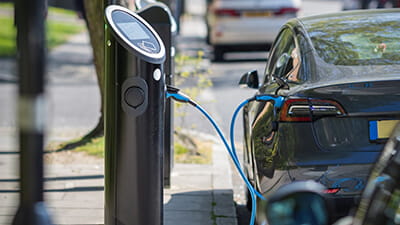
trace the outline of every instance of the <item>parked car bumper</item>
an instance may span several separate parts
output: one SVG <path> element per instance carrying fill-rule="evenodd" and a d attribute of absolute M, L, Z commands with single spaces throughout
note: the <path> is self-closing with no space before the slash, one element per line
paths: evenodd
<path fill-rule="evenodd" d="M 239 19 L 221 19 L 216 21 L 215 25 L 211 27 L 211 32 L 210 41 L 212 45 L 228 45 L 243 44 L 249 45 L 260 44 L 270 44 L 273 42 L 281 27 L 289 18 L 285 17 L 280 17 L 278 18 L 269 18 L 267 19 L 263 18 Z"/>

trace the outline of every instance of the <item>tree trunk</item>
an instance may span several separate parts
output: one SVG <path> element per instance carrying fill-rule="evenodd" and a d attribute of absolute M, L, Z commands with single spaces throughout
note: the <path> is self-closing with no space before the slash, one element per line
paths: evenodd
<path fill-rule="evenodd" d="M 104 113 L 103 106 L 105 94 L 104 80 L 104 59 L 104 39 L 105 35 L 104 24 L 104 15 L 105 5 L 116 4 L 132 9 L 134 9 L 134 0 L 82 0 L 84 3 L 84 8 L 85 12 L 83 12 L 84 17 L 88 30 L 93 51 L 93 60 L 95 68 L 101 99 L 100 113 L 100 117 L 96 126 L 87 134 L 79 140 L 61 147 L 59 149 L 55 150 L 56 152 L 61 151 L 70 150 L 83 145 L 91 141 L 91 139 L 104 135 Z"/>
<path fill-rule="evenodd" d="M 89 32 L 90 40 L 93 50 L 93 57 L 101 99 L 101 105 L 100 109 L 101 115 L 99 119 L 98 123 L 94 129 L 87 134 L 84 138 L 89 138 L 96 137 L 100 136 L 104 134 L 103 112 L 104 92 L 105 91 L 104 86 L 104 47 L 104 13 L 105 5 L 114 4 L 118 4 L 129 8 L 133 8 L 133 0 L 84 0 L 84 5 L 86 18 L 86 22 L 87 26 Z"/>

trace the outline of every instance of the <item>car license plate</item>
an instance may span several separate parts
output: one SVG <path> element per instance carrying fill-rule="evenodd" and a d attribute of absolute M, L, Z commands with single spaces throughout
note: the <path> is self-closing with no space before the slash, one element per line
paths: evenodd
<path fill-rule="evenodd" d="M 272 16 L 272 12 L 270 11 L 247 11 L 242 14 L 246 17 L 270 17 Z"/>
<path fill-rule="evenodd" d="M 385 139 L 389 137 L 397 123 L 400 122 L 400 120 L 379 120 L 377 121 L 369 121 L 369 132 L 370 140 L 373 141 L 381 139 Z"/>

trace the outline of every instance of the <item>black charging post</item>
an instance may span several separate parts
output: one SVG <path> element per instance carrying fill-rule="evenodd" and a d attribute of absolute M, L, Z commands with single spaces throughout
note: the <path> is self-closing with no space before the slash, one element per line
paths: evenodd
<path fill-rule="evenodd" d="M 147 4 L 136 12 L 151 25 L 156 31 L 158 33 L 164 44 L 166 52 L 166 59 L 164 63 L 164 69 L 166 77 L 166 85 L 174 85 L 174 80 L 173 76 L 174 72 L 174 60 L 175 50 L 173 46 L 173 41 L 177 26 L 175 21 L 168 6 L 160 2 L 156 2 Z M 173 137 L 174 128 L 173 123 L 173 104 L 170 99 L 166 99 L 164 129 L 164 154 L 163 171 L 164 187 L 170 187 L 171 173 L 173 165 L 173 156 L 174 152 Z"/>
<path fill-rule="evenodd" d="M 142 18 L 137 14 L 122 7 L 113 5 L 106 8 L 105 15 L 106 24 L 105 51 L 106 60 L 105 69 L 105 157 L 105 225 L 112 225 L 138 224 L 155 225 L 163 224 L 163 180 L 162 176 L 163 152 L 163 140 L 165 96 L 165 78 L 163 70 L 163 64 L 165 60 L 165 49 L 162 41 L 154 29 Z"/>

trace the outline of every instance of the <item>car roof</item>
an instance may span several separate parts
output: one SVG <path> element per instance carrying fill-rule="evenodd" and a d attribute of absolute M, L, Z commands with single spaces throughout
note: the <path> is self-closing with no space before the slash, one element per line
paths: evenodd
<path fill-rule="evenodd" d="M 228 8 L 226 7 L 237 9 L 241 9 L 245 8 L 250 9 L 261 9 L 265 8 L 276 9 L 283 7 L 300 7 L 301 5 L 301 0 L 278 0 L 280 1 L 274 0 L 213 0 L 215 7 L 220 8 Z"/>
<path fill-rule="evenodd" d="M 315 64 L 317 64 L 318 71 L 315 71 L 309 81 L 313 83 L 320 82 L 327 84 L 347 82 L 359 82 L 363 80 L 369 81 L 374 80 L 386 80 L 399 79 L 399 71 L 400 67 L 398 64 L 391 67 L 379 66 L 375 66 L 373 70 L 363 71 L 362 68 L 358 68 L 354 67 L 349 69 L 340 64 L 336 65 L 329 62 L 325 62 L 318 53 L 311 38 L 312 35 L 320 35 L 317 33 L 336 33 L 335 29 L 340 29 L 344 26 L 329 26 L 336 22 L 346 24 L 349 20 L 349 25 L 371 20 L 371 18 L 379 18 L 379 20 L 385 17 L 389 17 L 395 14 L 395 18 L 392 22 L 398 23 L 400 16 L 400 9 L 376 9 L 374 10 L 360 10 L 348 11 L 298 18 L 293 19 L 287 22 L 286 26 L 291 27 L 304 33 L 306 38 L 311 46 L 314 56 Z M 384 68 L 392 68 L 390 73 Z M 376 74 L 381 74 L 380 76 L 376 76 Z M 331 78 L 335 76 L 335 80 Z M 324 49 L 320 50 L 318 51 L 324 51 Z"/>
<path fill-rule="evenodd" d="M 303 17 L 298 18 L 299 21 L 305 25 L 315 23 L 319 21 L 334 18 L 343 17 L 343 21 L 347 16 L 356 16 L 360 18 L 360 22 L 364 17 L 364 19 L 369 18 L 372 16 L 379 16 L 380 14 L 393 13 L 400 13 L 400 8 L 396 8 L 392 9 L 379 9 L 359 10 L 355 10 L 343 11 L 335 13 L 322 14 L 318 15 Z"/>

